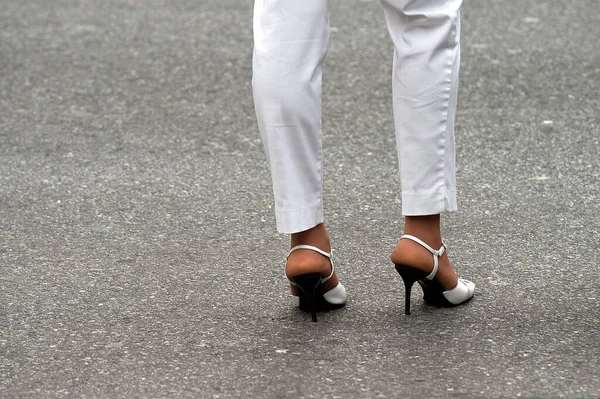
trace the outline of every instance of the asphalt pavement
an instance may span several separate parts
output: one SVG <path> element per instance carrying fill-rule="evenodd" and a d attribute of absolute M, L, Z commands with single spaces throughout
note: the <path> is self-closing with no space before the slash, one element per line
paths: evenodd
<path fill-rule="evenodd" d="M 600 3 L 596 0 L 466 0 L 462 15 L 462 62 L 457 129 L 459 212 L 444 217 L 444 236 L 458 273 L 478 284 L 476 297 L 465 306 L 442 310 L 423 304 L 421 292 L 414 288 L 412 316 L 402 315 L 404 287 L 388 258 L 402 231 L 400 192 L 391 108 L 391 47 L 379 2 L 372 0 L 330 0 L 332 35 L 324 85 L 325 211 L 337 268 L 350 296 L 346 309 L 320 315 L 318 324 L 292 306 L 282 266 L 289 238 L 276 233 L 269 175 L 254 115 L 251 90 L 252 10 L 248 0 L 27 0 L 0 0 L 0 396 L 4 398 L 123 397 L 306 398 L 600 398 L 600 81 Z"/>

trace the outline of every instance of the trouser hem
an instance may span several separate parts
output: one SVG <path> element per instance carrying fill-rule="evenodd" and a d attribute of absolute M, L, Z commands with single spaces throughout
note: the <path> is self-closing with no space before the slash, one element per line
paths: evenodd
<path fill-rule="evenodd" d="M 289 234 L 296 233 L 307 230 L 321 223 L 324 221 L 322 203 L 315 206 L 306 208 L 291 210 L 276 210 L 277 229 L 279 233 L 284 233 Z"/>
<path fill-rule="evenodd" d="M 454 189 L 433 194 L 428 193 L 402 194 L 402 212 L 403 216 L 419 216 L 439 214 L 445 212 L 453 212 L 457 210 L 456 190 Z"/>

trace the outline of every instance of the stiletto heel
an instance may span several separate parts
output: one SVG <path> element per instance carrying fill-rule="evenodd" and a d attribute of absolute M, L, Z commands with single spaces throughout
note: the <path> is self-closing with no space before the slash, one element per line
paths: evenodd
<path fill-rule="evenodd" d="M 433 256 L 434 266 L 432 272 L 428 273 L 415 267 L 403 264 L 395 264 L 396 270 L 400 275 L 404 282 L 406 290 L 405 303 L 405 314 L 410 316 L 410 292 L 415 281 L 422 287 L 425 301 L 430 304 L 443 307 L 451 307 L 459 305 L 471 299 L 474 293 L 475 288 L 475 284 L 468 280 L 459 278 L 457 285 L 454 289 L 449 290 L 445 290 L 440 282 L 436 279 L 439 263 L 439 258 L 446 251 L 446 247 L 443 243 L 439 250 L 435 250 L 418 238 L 410 235 L 403 235 L 400 239 L 409 239 L 419 244 L 429 251 Z"/>
<path fill-rule="evenodd" d="M 298 289 L 298 305 L 301 310 L 311 312 L 312 321 L 316 323 L 317 319 L 316 311 L 329 310 L 340 308 L 344 306 L 346 302 L 346 291 L 343 285 L 339 281 L 336 287 L 326 292 L 323 290 L 323 284 L 331 278 L 335 271 L 331 258 L 331 254 L 309 245 L 299 245 L 292 248 L 287 255 L 286 260 L 295 251 L 301 249 L 306 249 L 314 251 L 328 258 L 331 265 L 331 272 L 329 276 L 324 277 L 319 273 L 308 273 L 289 278 L 290 283 Z"/>
<path fill-rule="evenodd" d="M 317 322 L 317 318 L 316 314 L 317 306 L 316 302 L 319 295 L 322 295 L 322 287 L 321 283 L 322 277 L 320 273 L 311 273 L 293 277 L 290 281 L 298 288 L 299 294 L 299 308 L 311 312 L 312 320 L 313 322 Z"/>
<path fill-rule="evenodd" d="M 410 316 L 410 297 L 413 284 L 417 281 L 427 276 L 427 273 L 419 269 L 412 267 L 408 265 L 400 264 L 395 264 L 395 268 L 400 275 L 404 283 L 405 287 L 405 314 Z"/>

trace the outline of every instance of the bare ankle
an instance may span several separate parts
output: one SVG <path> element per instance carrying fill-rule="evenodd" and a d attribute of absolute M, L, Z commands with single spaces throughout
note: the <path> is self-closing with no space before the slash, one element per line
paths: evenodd
<path fill-rule="evenodd" d="M 330 241 L 328 233 L 325 224 L 321 223 L 310 229 L 301 232 L 295 233 L 291 235 L 291 247 L 302 244 L 307 245 L 311 245 L 328 252 L 332 251 L 331 250 Z"/>
<path fill-rule="evenodd" d="M 442 243 L 440 221 L 440 214 L 435 215 L 415 216 L 406 216 L 405 221 L 404 234 L 412 235 L 422 240 L 432 246 L 438 248 Z"/>

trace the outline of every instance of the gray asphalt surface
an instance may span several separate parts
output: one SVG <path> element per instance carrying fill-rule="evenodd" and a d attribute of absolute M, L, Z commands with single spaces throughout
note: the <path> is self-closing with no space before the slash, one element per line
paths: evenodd
<path fill-rule="evenodd" d="M 390 92 L 391 48 L 379 3 L 371 0 L 331 0 L 332 43 L 326 65 L 324 98 L 326 211 L 338 271 L 350 295 L 346 309 L 321 315 L 319 323 L 292 307 L 282 269 L 289 238 L 276 234 L 269 176 L 253 113 L 251 90 L 251 8 L 248 1 L 0 0 L 0 397 L 229 397 L 600 398 L 600 167 L 600 4 L 597 0 L 547 1 L 468 0 L 463 9 L 463 57 L 457 125 L 459 212 L 445 217 L 444 236 L 459 274 L 477 282 L 478 294 L 467 306 L 441 310 L 422 304 L 420 291 L 414 288 L 412 316 L 403 316 L 403 286 L 388 258 L 402 230 Z"/>

